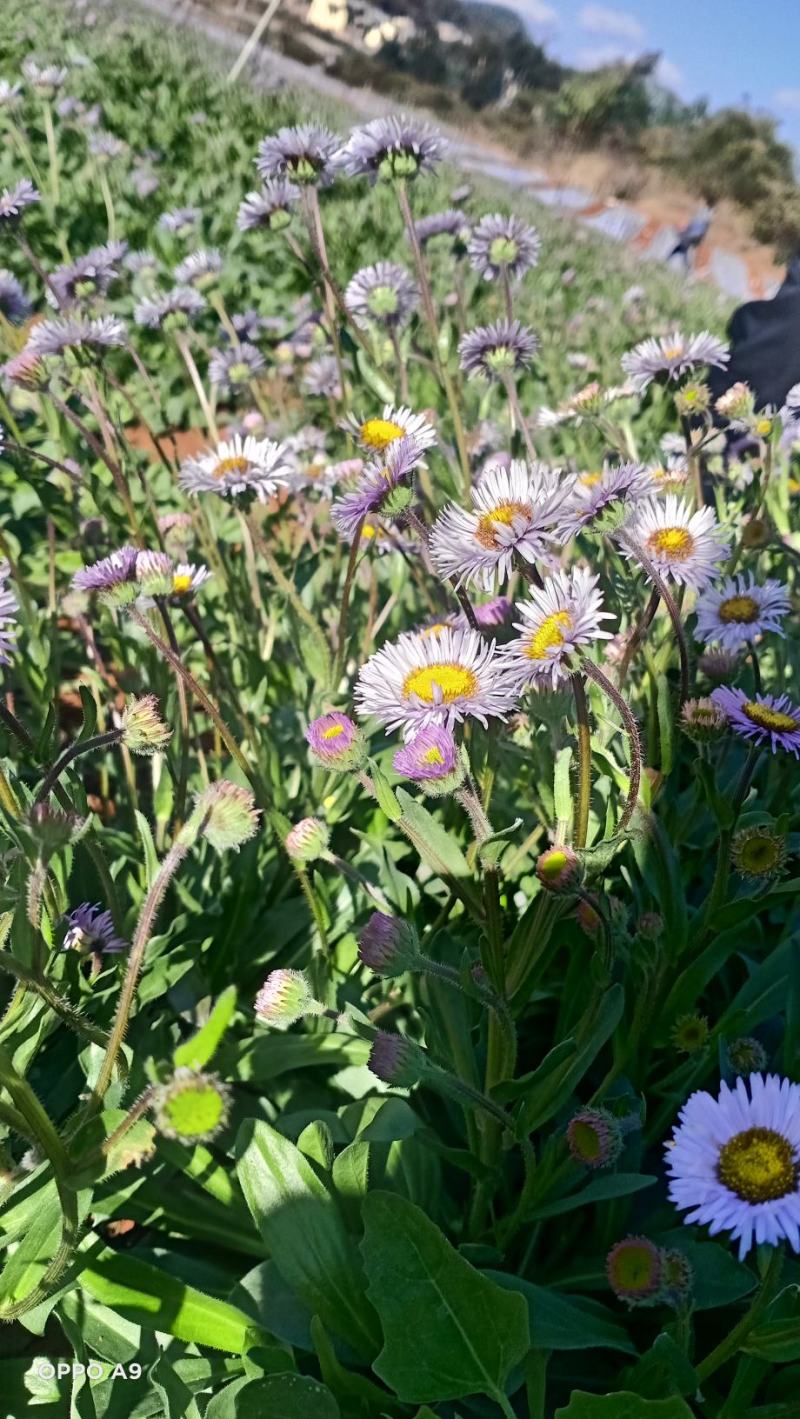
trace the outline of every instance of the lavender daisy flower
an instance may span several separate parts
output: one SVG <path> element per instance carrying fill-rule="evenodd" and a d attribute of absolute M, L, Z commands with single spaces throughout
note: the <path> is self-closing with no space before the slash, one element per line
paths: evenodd
<path fill-rule="evenodd" d="M 178 286 L 189 286 L 201 291 L 208 289 L 218 284 L 218 278 L 223 266 L 223 259 L 220 251 L 214 248 L 207 250 L 200 249 L 190 254 L 175 268 L 174 277 Z"/>
<path fill-rule="evenodd" d="M 336 156 L 336 164 L 349 176 L 368 176 L 373 183 L 377 180 L 412 179 L 424 172 L 431 171 L 445 155 L 447 144 L 441 134 L 428 124 L 412 116 L 402 115 L 378 118 L 354 129 Z"/>
<path fill-rule="evenodd" d="M 153 276 L 158 272 L 160 264 L 158 257 L 151 251 L 147 249 L 141 249 L 129 253 L 124 259 L 123 266 L 134 276 L 146 277 Z"/>
<path fill-rule="evenodd" d="M 156 193 L 160 185 L 160 180 L 157 174 L 146 166 L 136 165 L 130 173 L 130 180 L 133 190 L 141 200 L 145 200 Z"/>
<path fill-rule="evenodd" d="M 243 342 L 222 350 L 215 349 L 211 351 L 208 369 L 209 379 L 225 394 L 230 393 L 234 387 L 248 384 L 265 365 L 264 357 L 257 348 L 248 342 Z"/>
<path fill-rule="evenodd" d="M 724 540 L 725 533 L 718 523 L 711 508 L 705 507 L 693 511 L 690 505 L 674 494 L 669 494 L 661 501 L 653 499 L 642 501 L 635 506 L 624 531 L 637 543 L 642 545 L 659 572 L 675 581 L 699 589 L 712 579 L 718 566 L 728 556 L 729 546 Z M 635 550 L 624 541 L 621 548 L 626 556 L 636 558 Z"/>
<path fill-rule="evenodd" d="M 177 286 L 165 294 L 142 299 L 134 306 L 134 319 L 137 324 L 152 329 L 178 330 L 188 328 L 206 307 L 206 302 L 200 292 L 189 286 Z"/>
<path fill-rule="evenodd" d="M 514 215 L 491 214 L 481 218 L 473 230 L 467 248 L 470 264 L 486 281 L 497 280 L 505 273 L 510 281 L 517 281 L 538 262 L 541 242 L 535 229 Z"/>
<path fill-rule="evenodd" d="M 0 666 L 9 664 L 11 654 L 15 648 L 16 632 L 14 624 L 17 618 L 18 604 L 16 597 L 7 585 L 10 569 L 8 563 L 2 562 L 0 566 Z"/>
<path fill-rule="evenodd" d="M 393 766 L 396 773 L 415 782 L 433 782 L 453 776 L 460 767 L 460 756 L 458 747 L 451 731 L 442 725 L 430 724 L 418 732 L 409 742 L 396 752 L 393 758 Z"/>
<path fill-rule="evenodd" d="M 426 636 L 404 635 L 374 653 L 359 672 L 355 693 L 357 713 L 364 718 L 374 717 L 390 731 L 401 726 L 407 740 L 431 723 L 449 728 L 468 717 L 477 718 L 485 727 L 490 717 L 505 718 L 513 708 L 517 695 L 492 643 L 485 641 L 477 632 L 446 629 Z"/>
<path fill-rule="evenodd" d="M 46 389 L 48 382 L 48 375 L 43 358 L 35 352 L 25 349 L 0 367 L 0 372 L 12 386 L 34 392 Z"/>
<path fill-rule="evenodd" d="M 288 227 L 292 219 L 293 209 L 301 197 L 301 189 L 295 184 L 283 177 L 266 181 L 261 192 L 249 192 L 240 205 L 237 216 L 237 227 L 242 231 L 266 228 L 273 231 L 280 231 Z"/>
<path fill-rule="evenodd" d="M 610 639 L 610 633 L 601 628 L 601 622 L 615 618 L 602 609 L 602 595 L 596 588 L 599 578 L 579 566 L 570 572 L 560 571 L 549 577 L 542 588 L 532 589 L 529 600 L 517 604 L 516 608 L 524 620 L 513 625 L 522 635 L 503 648 L 505 662 L 519 690 L 530 684 L 539 689 L 554 689 L 570 675 L 572 667 L 571 659 L 577 649 L 600 639 Z"/>
<path fill-rule="evenodd" d="M 343 391 L 341 386 L 338 363 L 335 356 L 325 354 L 310 362 L 306 368 L 303 378 L 303 385 L 312 396 L 330 398 L 337 400 L 341 399 Z"/>
<path fill-rule="evenodd" d="M 323 125 L 308 124 L 282 128 L 275 134 L 265 138 L 259 147 L 256 166 L 263 181 L 285 177 L 300 185 L 329 183 L 332 177 L 331 161 L 339 146 L 339 137 Z"/>
<path fill-rule="evenodd" d="M 97 953 L 103 954 L 118 953 L 128 949 L 129 943 L 117 934 L 110 911 L 103 911 L 100 905 L 85 902 L 68 913 L 64 919 L 68 925 L 63 944 L 63 949 L 76 951 L 82 954 Z"/>
<path fill-rule="evenodd" d="M 127 242 L 111 242 L 95 248 L 73 262 L 58 267 L 51 273 L 49 298 L 60 306 L 66 307 L 83 304 L 106 295 L 119 275 L 119 265 L 127 251 Z"/>
<path fill-rule="evenodd" d="M 796 758 L 800 756 L 800 707 L 795 705 L 786 694 L 777 697 L 767 694 L 756 694 L 750 699 L 743 690 L 726 686 L 720 686 L 712 691 L 710 699 L 726 714 L 731 730 L 759 745 L 768 745 L 774 754 L 779 748 L 793 753 Z"/>
<path fill-rule="evenodd" d="M 643 392 L 654 379 L 674 379 L 699 366 L 726 367 L 730 357 L 729 346 L 706 331 L 696 335 L 685 336 L 677 330 L 667 337 L 645 339 L 622 357 L 622 366 L 638 392 Z"/>
<path fill-rule="evenodd" d="M 41 200 L 39 191 L 29 179 L 25 178 L 16 183 L 12 189 L 4 189 L 0 197 L 0 227 L 14 225 L 21 221 L 24 210 L 28 207 L 37 203 Z"/>
<path fill-rule="evenodd" d="M 96 356 L 110 349 L 124 347 L 127 343 L 126 325 L 118 318 L 111 315 L 95 318 L 55 318 L 39 322 L 32 330 L 24 350 L 37 355 L 57 357 L 69 352 L 86 354 Z"/>
<path fill-rule="evenodd" d="M 100 163 L 106 163 L 122 157 L 128 152 L 128 146 L 121 138 L 110 132 L 101 130 L 88 133 L 87 145 L 90 156 Z"/>
<path fill-rule="evenodd" d="M 398 329 L 407 324 L 418 304 L 419 294 L 415 281 L 406 269 L 395 263 L 383 261 L 362 269 L 351 279 L 344 293 L 345 306 L 359 328 L 367 328 L 373 322 L 387 329 Z"/>
<path fill-rule="evenodd" d="M 127 545 L 116 550 L 106 557 L 74 574 L 71 585 L 75 590 L 86 591 L 112 592 L 126 584 L 136 582 L 136 570 L 139 553 L 137 548 Z"/>
<path fill-rule="evenodd" d="M 499 596 L 481 604 L 473 604 L 473 610 L 476 622 L 481 629 L 491 629 L 506 624 L 510 621 L 513 610 L 513 604 L 506 596 Z M 460 613 L 458 621 L 465 620 L 464 613 Z"/>
<path fill-rule="evenodd" d="M 390 444 L 381 458 L 369 463 L 354 489 L 346 493 L 331 506 L 331 517 L 343 539 L 351 543 L 365 518 L 371 515 L 396 516 L 408 507 L 413 496 L 413 486 L 408 477 L 420 462 L 420 449 L 412 439 L 402 439 Z"/>
<path fill-rule="evenodd" d="M 11 82 L 4 79 L 0 79 L 0 109 L 5 109 L 9 111 L 19 106 L 22 100 L 22 88 L 20 83 L 16 82 Z"/>
<path fill-rule="evenodd" d="M 472 229 L 471 219 L 463 212 L 453 208 L 418 219 L 414 224 L 415 233 L 421 246 L 425 246 L 429 242 L 441 237 L 449 237 L 454 249 L 462 248 L 466 249 Z"/>
<path fill-rule="evenodd" d="M 740 1075 L 732 1089 L 723 1081 L 716 1099 L 704 1090 L 693 1093 L 679 1113 L 679 1123 L 665 1148 L 670 1198 L 678 1209 L 686 1212 L 685 1223 L 707 1225 L 712 1236 L 726 1230 L 739 1244 L 739 1259 L 745 1258 L 753 1243 L 778 1246 L 785 1238 L 796 1253 L 800 1247 L 800 1086 L 778 1076 L 751 1073 L 746 1082 Z"/>
<path fill-rule="evenodd" d="M 512 321 L 502 320 L 467 332 L 459 342 L 458 351 L 462 368 L 468 376 L 502 380 L 517 373 L 531 364 L 539 343 L 534 333 L 516 319 Z"/>
<path fill-rule="evenodd" d="M 231 322 L 240 342 L 254 342 L 264 331 L 266 327 L 266 320 L 255 309 L 251 308 L 243 312 L 238 312 L 232 315 Z"/>
<path fill-rule="evenodd" d="M 12 272 L 4 268 L 0 272 L 0 312 L 5 319 L 12 323 L 21 323 L 28 319 L 31 313 L 31 305 L 22 286 Z"/>
<path fill-rule="evenodd" d="M 209 491 L 224 497 L 255 495 L 261 503 L 276 493 L 279 487 L 287 482 L 291 469 L 284 446 L 267 439 L 261 440 L 236 434 L 232 439 L 218 443 L 215 449 L 188 460 L 182 464 L 179 476 L 179 484 L 191 495 Z"/>
<path fill-rule="evenodd" d="M 696 637 L 707 644 L 713 642 L 718 643 L 724 650 L 736 650 L 765 632 L 772 631 L 783 634 L 782 622 L 790 610 L 790 601 L 786 587 L 775 579 L 768 579 L 762 584 L 757 584 L 751 572 L 732 577 L 715 587 L 708 587 L 698 598 L 696 609 L 697 618 Z"/>
<path fill-rule="evenodd" d="M 567 541 L 585 528 L 594 527 L 599 531 L 604 531 L 621 520 L 636 504 L 653 493 L 653 482 L 651 472 L 640 464 L 629 462 L 610 468 L 604 468 L 601 472 L 579 475 L 572 484 L 571 495 L 559 523 L 559 536 L 562 541 Z"/>
<path fill-rule="evenodd" d="M 381 416 L 374 416 L 363 419 L 351 412 L 342 422 L 341 427 L 351 434 L 363 450 L 374 455 L 380 455 L 391 443 L 403 438 L 411 438 L 421 452 L 435 445 L 437 441 L 436 430 L 425 415 L 415 413 L 408 407 L 385 404 Z"/>
<path fill-rule="evenodd" d="M 25 78 L 40 98 L 47 99 L 53 98 L 66 80 L 68 71 L 66 67 L 57 65 L 39 65 L 34 59 L 30 58 L 24 61 L 22 65 L 22 72 Z"/>
<path fill-rule="evenodd" d="M 472 488 L 473 509 L 468 511 L 453 504 L 439 516 L 431 532 L 430 548 L 433 565 L 441 579 L 457 578 L 458 582 L 475 582 L 489 590 L 495 579 L 510 576 L 516 554 L 531 563 L 544 551 L 546 539 L 553 533 L 570 486 L 542 464 L 529 465 L 522 461 L 512 461 L 509 467 L 491 463 Z"/>
<path fill-rule="evenodd" d="M 157 224 L 160 229 L 184 239 L 193 234 L 198 227 L 201 219 L 201 211 L 192 205 L 169 210 L 161 214 Z"/>
<path fill-rule="evenodd" d="M 366 743 L 362 732 L 348 715 L 336 711 L 317 718 L 309 724 L 304 733 L 314 759 L 328 770 L 349 771 L 360 768 L 366 759 Z"/>

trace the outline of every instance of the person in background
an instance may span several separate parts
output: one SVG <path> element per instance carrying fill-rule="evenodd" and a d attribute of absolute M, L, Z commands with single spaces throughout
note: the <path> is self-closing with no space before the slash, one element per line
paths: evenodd
<path fill-rule="evenodd" d="M 773 299 L 750 301 L 735 309 L 728 328 L 731 356 L 727 369 L 711 369 L 707 381 L 714 401 L 737 381 L 747 382 L 754 394 L 756 410 L 769 406 L 779 410 L 785 403 L 788 392 L 800 382 L 800 249 L 789 261 L 785 279 Z"/>
<path fill-rule="evenodd" d="M 670 259 L 677 255 L 682 255 L 686 270 L 690 270 L 693 264 L 694 254 L 704 239 L 709 229 L 712 215 L 710 208 L 704 207 L 698 211 L 692 219 L 678 234 L 677 242 L 670 255 Z"/>

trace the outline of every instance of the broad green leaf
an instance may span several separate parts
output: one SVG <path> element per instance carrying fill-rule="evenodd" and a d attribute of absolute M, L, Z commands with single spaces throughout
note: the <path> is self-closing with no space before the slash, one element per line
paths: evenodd
<path fill-rule="evenodd" d="M 337 1203 L 299 1148 L 264 1121 L 250 1119 L 243 1124 L 236 1141 L 237 1172 L 248 1206 L 278 1270 L 294 1293 L 332 1331 L 347 1341 L 358 1353 L 371 1358 L 378 1346 L 377 1320 L 364 1294 L 364 1282 L 352 1238 L 348 1234 Z"/>
<path fill-rule="evenodd" d="M 206 1419 L 340 1419 L 340 1410 L 331 1391 L 314 1379 L 296 1374 L 277 1374 L 258 1379 L 235 1381 L 215 1396 L 206 1409 Z"/>
<path fill-rule="evenodd" d="M 573 810 L 573 804 L 570 774 L 573 752 L 571 747 L 566 747 L 559 750 L 555 757 L 554 778 L 554 810 L 557 821 L 568 830 L 572 820 Z"/>
<path fill-rule="evenodd" d="M 325 1171 L 329 1172 L 333 1164 L 335 1153 L 334 1142 L 329 1127 L 323 1121 L 315 1120 L 307 1125 L 300 1134 L 297 1140 L 297 1147 L 305 1156 L 317 1163 Z"/>
<path fill-rule="evenodd" d="M 159 869 L 159 862 L 149 823 L 140 811 L 135 810 L 135 818 L 144 853 L 145 875 L 145 886 L 149 890 Z"/>
<path fill-rule="evenodd" d="M 692 1411 L 682 1398 L 674 1397 L 657 1400 L 647 1399 L 629 1391 L 600 1396 L 580 1391 L 574 1391 L 567 1406 L 555 1410 L 555 1419 L 693 1419 Z"/>
<path fill-rule="evenodd" d="M 231 1305 L 206 1294 L 176 1279 L 164 1271 L 128 1255 L 108 1251 L 92 1258 L 82 1270 L 79 1279 L 81 1289 L 122 1316 L 148 1329 L 162 1331 L 182 1340 L 241 1355 L 251 1342 L 253 1326 L 248 1317 Z"/>
<path fill-rule="evenodd" d="M 368 1041 L 332 1033 L 318 1036 L 288 1035 L 269 1035 L 251 1038 L 230 1056 L 225 1052 L 226 1066 L 224 1075 L 263 1084 L 281 1075 L 311 1067 L 323 1067 L 331 1071 L 365 1063 L 371 1049 Z"/>
<path fill-rule="evenodd" d="M 605 1348 L 632 1354 L 636 1354 L 636 1348 L 624 1326 L 610 1310 L 597 1301 L 564 1295 L 526 1281 L 514 1275 L 488 1269 L 485 1274 L 509 1291 L 517 1292 L 525 1298 L 528 1305 L 532 1348 L 545 1351 Z"/>
<path fill-rule="evenodd" d="M 576 1052 L 576 1042 L 574 1038 L 568 1038 L 552 1048 L 536 1069 L 513 1081 L 504 1081 L 492 1089 L 492 1097 L 501 1103 L 513 1102 L 532 1094 L 564 1061 L 572 1057 Z"/>
<path fill-rule="evenodd" d="M 626 1368 L 621 1377 L 622 1383 L 644 1397 L 662 1399 L 669 1394 L 691 1396 L 697 1393 L 699 1384 L 696 1371 L 682 1349 L 668 1333 L 662 1332 L 656 1338 L 650 1349 L 638 1359 L 636 1363 Z"/>
<path fill-rule="evenodd" d="M 595 1009 L 589 1009 L 580 1020 L 575 1030 L 576 1050 L 559 1068 L 551 1073 L 526 1099 L 521 1109 L 518 1126 L 519 1132 L 529 1133 L 542 1126 L 560 1110 L 586 1073 L 622 1018 L 625 999 L 623 987 L 616 983 L 604 995 Z"/>
<path fill-rule="evenodd" d="M 333 1182 L 337 1192 L 342 1198 L 357 1199 L 366 1195 L 368 1186 L 370 1162 L 370 1143 L 362 1138 L 350 1144 L 339 1153 L 334 1162 L 332 1172 Z"/>
<path fill-rule="evenodd" d="M 623 1173 L 613 1173 L 603 1177 L 599 1177 L 577 1192 L 535 1208 L 530 1214 L 530 1220 L 539 1220 L 564 1214 L 590 1204 L 636 1193 L 655 1184 L 658 1180 L 655 1176 Z"/>
<path fill-rule="evenodd" d="M 319 1317 L 314 1316 L 311 1323 L 311 1333 L 323 1380 L 341 1403 L 346 1413 L 367 1419 L 372 1415 L 381 1416 L 398 1412 L 398 1405 L 391 1395 L 364 1376 L 353 1373 L 342 1365 Z"/>
<path fill-rule="evenodd" d="M 430 812 L 403 789 L 398 787 L 396 796 L 402 810 L 402 826 L 425 863 L 439 876 L 457 878 L 468 877 L 472 875 L 466 858 L 455 840 Z"/>
<path fill-rule="evenodd" d="M 236 986 L 230 986 L 220 995 L 204 1025 L 191 1039 L 178 1046 L 174 1052 L 173 1061 L 176 1068 L 186 1067 L 197 1070 L 203 1069 L 215 1053 L 233 1017 L 236 1006 Z"/>
<path fill-rule="evenodd" d="M 200 1411 L 191 1391 L 176 1373 L 166 1356 L 162 1356 L 148 1371 L 148 1377 L 160 1399 L 163 1407 L 163 1419 L 201 1419 Z"/>
<path fill-rule="evenodd" d="M 75 1190 L 88 1187 L 130 1166 L 141 1163 L 152 1152 L 156 1135 L 154 1127 L 144 1118 L 137 1120 L 126 1132 L 122 1138 L 105 1152 L 99 1152 L 101 1147 L 127 1117 L 127 1111 L 120 1109 L 109 1109 L 82 1126 L 75 1135 L 71 1143 L 72 1169 L 67 1179 L 68 1185 Z"/>
<path fill-rule="evenodd" d="M 751 1268 L 736 1260 L 728 1248 L 713 1242 L 699 1242 L 694 1240 L 689 1230 L 683 1228 L 658 1236 L 659 1244 L 681 1251 L 689 1261 L 693 1277 L 693 1309 L 703 1310 L 730 1305 L 751 1292 L 757 1284 L 757 1277 Z"/>
<path fill-rule="evenodd" d="M 521 1361 L 529 1346 L 527 1307 L 523 1298 L 507 1293 L 463 1259 L 420 1208 L 393 1193 L 375 1192 L 367 1195 L 363 1205 L 365 1228 L 362 1252 L 369 1283 L 368 1292 L 383 1325 L 384 1346 L 372 1368 L 406 1402 L 431 1402 L 482 1393 L 498 1401 L 512 1367 Z"/>
<path fill-rule="evenodd" d="M 398 822 L 403 815 L 394 792 L 388 780 L 383 772 L 373 760 L 370 764 L 372 782 L 374 787 L 378 804 L 387 817 L 392 822 Z"/>

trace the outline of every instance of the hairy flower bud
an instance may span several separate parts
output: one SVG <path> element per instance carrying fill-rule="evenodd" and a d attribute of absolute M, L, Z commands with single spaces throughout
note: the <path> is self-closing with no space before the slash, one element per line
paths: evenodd
<path fill-rule="evenodd" d="M 254 1007 L 257 1018 L 264 1023 L 278 1028 L 287 1028 L 306 1015 L 319 1013 L 322 1008 L 313 996 L 309 981 L 303 971 L 286 968 L 278 968 L 269 973 L 255 998 Z"/>
<path fill-rule="evenodd" d="M 260 814 L 256 808 L 252 793 L 246 788 L 227 780 L 219 780 L 197 795 L 194 810 L 190 822 L 196 832 L 207 839 L 218 852 L 239 848 L 256 833 Z"/>
<path fill-rule="evenodd" d="M 421 959 L 417 932 L 411 924 L 398 917 L 375 911 L 359 936 L 359 956 L 363 964 L 377 974 L 389 977 L 399 975 L 404 971 L 419 969 Z"/>
<path fill-rule="evenodd" d="M 369 1068 L 380 1080 L 395 1087 L 410 1088 L 421 1080 L 428 1068 L 428 1061 L 424 1050 L 406 1036 L 397 1033 L 378 1031 L 374 1039 L 368 1061 Z"/>
<path fill-rule="evenodd" d="M 767 1053 L 760 1041 L 752 1037 L 740 1037 L 726 1044 L 725 1051 L 731 1070 L 738 1076 L 748 1076 L 752 1073 L 759 1073 L 766 1070 L 768 1062 Z"/>
<path fill-rule="evenodd" d="M 606 1272 L 609 1283 L 616 1296 L 632 1307 L 655 1305 L 661 1300 L 665 1268 L 665 1253 L 645 1236 L 631 1236 L 615 1244 L 606 1257 Z"/>
<path fill-rule="evenodd" d="M 304 867 L 319 859 L 328 848 L 329 838 L 328 828 L 321 820 L 309 817 L 301 820 L 292 827 L 286 837 L 284 845 L 291 860 L 299 867 Z"/>
<path fill-rule="evenodd" d="M 158 701 L 155 695 L 150 694 L 140 697 L 134 697 L 128 701 L 121 716 L 122 742 L 133 752 L 150 756 L 168 744 L 172 734 L 171 730 L 161 719 L 158 712 Z"/>
<path fill-rule="evenodd" d="M 709 1036 L 709 1029 L 708 1020 L 697 1012 L 682 1015 L 676 1020 L 671 1033 L 672 1042 L 678 1050 L 689 1055 L 697 1053 L 706 1047 Z"/>
<path fill-rule="evenodd" d="M 567 1125 L 566 1140 L 571 1156 L 578 1162 L 591 1169 L 600 1169 L 616 1161 L 622 1150 L 622 1131 L 617 1121 L 607 1110 L 587 1108 L 576 1113 Z"/>
<path fill-rule="evenodd" d="M 316 718 L 305 730 L 305 737 L 310 747 L 312 758 L 321 766 L 331 771 L 351 771 L 360 769 L 366 761 L 367 747 L 363 733 L 349 716 L 338 711 Z"/>
<path fill-rule="evenodd" d="M 556 845 L 542 852 L 537 861 L 536 868 L 537 878 L 546 890 L 555 893 L 568 893 L 573 891 L 580 885 L 582 870 L 579 856 L 568 845 Z"/>
<path fill-rule="evenodd" d="M 636 928 L 638 935 L 645 940 L 656 941 L 663 935 L 665 922 L 661 915 L 656 912 L 645 912 L 640 915 L 637 921 Z"/>
<path fill-rule="evenodd" d="M 688 737 L 698 742 L 708 742 L 721 737 L 727 730 L 727 718 L 722 709 L 709 697 L 685 700 L 681 713 L 681 728 Z"/>

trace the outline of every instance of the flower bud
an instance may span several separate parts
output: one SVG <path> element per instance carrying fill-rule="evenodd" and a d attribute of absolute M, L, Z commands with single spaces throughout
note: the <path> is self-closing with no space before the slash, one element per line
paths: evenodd
<path fill-rule="evenodd" d="M 557 894 L 573 892 L 580 884 L 582 872 L 579 856 L 568 845 L 554 845 L 539 856 L 536 865 L 536 876 L 546 890 Z"/>
<path fill-rule="evenodd" d="M 351 771 L 360 769 L 366 761 L 367 747 L 363 733 L 349 716 L 338 712 L 316 718 L 305 730 L 305 737 L 310 747 L 312 758 L 321 766 L 331 771 Z"/>
<path fill-rule="evenodd" d="M 135 570 L 136 579 L 145 594 L 151 596 L 167 595 L 172 590 L 173 564 L 172 560 L 166 553 L 150 551 L 138 553 Z"/>
<path fill-rule="evenodd" d="M 359 955 L 361 962 L 376 974 L 389 977 L 398 975 L 407 970 L 415 970 L 420 968 L 421 959 L 417 932 L 411 924 L 398 917 L 375 911 L 359 936 Z"/>
<path fill-rule="evenodd" d="M 729 1065 L 734 1074 L 745 1077 L 753 1073 L 759 1073 L 766 1070 L 768 1062 L 767 1053 L 760 1041 L 752 1037 L 740 1037 L 726 1044 L 725 1051 Z"/>
<path fill-rule="evenodd" d="M 566 1140 L 571 1156 L 578 1162 L 589 1168 L 600 1169 L 616 1161 L 622 1150 L 622 1132 L 618 1123 L 607 1110 L 587 1108 L 575 1114 L 566 1127 Z"/>
<path fill-rule="evenodd" d="M 428 1063 L 425 1051 L 406 1036 L 397 1033 L 378 1031 L 373 1041 L 368 1061 L 369 1069 L 383 1082 L 396 1087 L 409 1088 L 418 1083 L 427 1071 Z"/>
<path fill-rule="evenodd" d="M 122 741 L 132 752 L 150 756 L 168 744 L 172 734 L 172 730 L 163 723 L 158 712 L 158 701 L 154 695 L 150 694 L 128 700 L 121 717 Z"/>
<path fill-rule="evenodd" d="M 189 1146 L 210 1141 L 217 1135 L 227 1122 L 230 1100 L 230 1090 L 216 1075 L 206 1074 L 186 1068 L 177 1069 L 171 1080 L 157 1090 L 154 1102 L 154 1122 L 159 1133 Z"/>
<path fill-rule="evenodd" d="M 228 780 L 219 780 L 197 795 L 190 824 L 200 835 L 205 837 L 218 852 L 239 848 L 256 833 L 260 814 L 255 807 L 254 797 L 249 790 Z"/>
<path fill-rule="evenodd" d="M 254 1007 L 257 1018 L 264 1023 L 277 1027 L 287 1028 L 306 1015 L 320 1013 L 321 1007 L 313 996 L 309 982 L 303 971 L 286 968 L 278 968 L 269 973 L 255 998 Z"/>
<path fill-rule="evenodd" d="M 675 399 L 676 410 L 681 415 L 687 417 L 699 413 L 703 413 L 709 408 L 711 396 L 708 386 L 703 383 L 688 383 L 676 392 Z"/>
<path fill-rule="evenodd" d="M 319 859 L 328 848 L 329 838 L 328 828 L 321 820 L 309 817 L 301 820 L 292 827 L 286 837 L 284 846 L 293 863 L 300 867 L 304 867 Z"/>
<path fill-rule="evenodd" d="M 616 1296 L 632 1307 L 656 1305 L 661 1298 L 664 1279 L 665 1261 L 663 1251 L 647 1238 L 640 1236 L 631 1236 L 617 1243 L 609 1252 L 606 1259 L 606 1272 L 609 1283 Z"/>
<path fill-rule="evenodd" d="M 663 1251 L 663 1265 L 664 1273 L 661 1300 L 675 1308 L 685 1305 L 692 1293 L 694 1277 L 692 1266 L 684 1253 L 677 1249 L 668 1249 Z"/>
<path fill-rule="evenodd" d="M 709 697 L 685 700 L 681 713 L 681 728 L 686 735 L 696 742 L 709 742 L 719 738 L 727 731 L 727 718 L 722 709 Z"/>
<path fill-rule="evenodd" d="M 653 941 L 659 940 L 664 931 L 664 920 L 658 912 L 646 912 L 641 914 L 636 923 L 637 934 L 644 940 Z"/>
<path fill-rule="evenodd" d="M 731 850 L 731 862 L 735 871 L 746 880 L 757 882 L 767 882 L 780 876 L 784 869 L 787 855 L 786 837 L 776 832 L 770 823 L 761 822 L 742 827 L 733 838 Z"/>
<path fill-rule="evenodd" d="M 705 1048 L 709 1037 L 708 1019 L 696 1012 L 682 1015 L 676 1020 L 671 1033 L 671 1038 L 675 1048 L 688 1055 L 696 1054 Z"/>
<path fill-rule="evenodd" d="M 410 741 L 401 747 L 394 755 L 393 766 L 397 773 L 418 783 L 428 796 L 443 796 L 454 792 L 463 784 L 466 770 L 458 747 L 450 730 L 440 725 L 430 725 L 419 730 Z"/>
<path fill-rule="evenodd" d="M 91 818 L 82 819 L 76 814 L 51 807 L 47 802 L 33 805 L 19 824 L 19 829 L 39 858 L 46 863 L 58 851 L 79 841 L 90 825 Z"/>
<path fill-rule="evenodd" d="M 734 678 L 738 664 L 738 656 L 733 652 L 717 649 L 704 652 L 700 657 L 698 663 L 698 668 L 705 677 L 713 682 L 727 682 Z M 699 702 L 705 705 L 707 701 L 703 700 Z M 693 702 L 687 700 L 687 704 Z"/>

